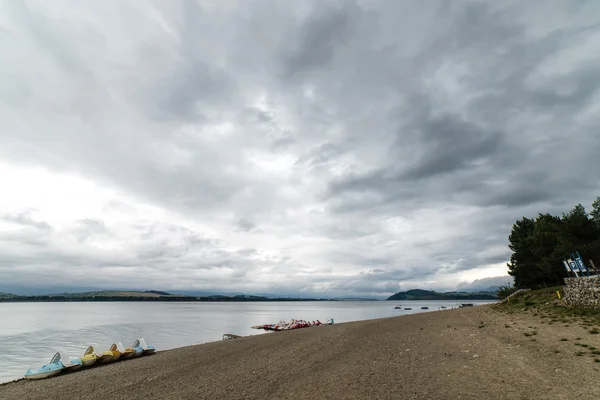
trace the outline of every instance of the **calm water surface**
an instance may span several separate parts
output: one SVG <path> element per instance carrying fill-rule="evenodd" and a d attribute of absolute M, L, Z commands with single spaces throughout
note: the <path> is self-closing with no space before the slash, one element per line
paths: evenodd
<path fill-rule="evenodd" d="M 220 340 L 224 332 L 246 336 L 265 333 L 249 328 L 253 325 L 278 322 L 279 320 L 300 319 L 325 321 L 332 317 L 336 323 L 387 317 L 438 310 L 443 305 L 449 308 L 460 303 L 455 301 L 330 301 L 324 302 L 301 302 L 169 303 L 165 302 L 49 303 L 0 303 L 0 383 L 22 377 L 26 369 L 47 364 L 56 351 L 65 350 L 72 356 L 81 356 L 90 343 L 98 344 L 101 350 L 107 350 L 113 342 L 122 341 L 127 348 L 139 337 L 144 337 L 148 343 L 161 350 Z M 397 304 L 412 307 L 411 311 L 393 309 Z M 430 310 L 421 310 L 421 306 L 428 306 Z M 490 302 L 479 301 L 474 304 L 485 304 Z"/>

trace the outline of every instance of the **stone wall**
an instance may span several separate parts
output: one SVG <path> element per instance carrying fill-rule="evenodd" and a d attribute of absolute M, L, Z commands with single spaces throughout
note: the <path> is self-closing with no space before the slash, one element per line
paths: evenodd
<path fill-rule="evenodd" d="M 567 305 L 572 306 L 590 308 L 600 308 L 600 276 L 596 275 L 596 276 L 573 278 L 565 278 L 565 284 L 564 291 L 565 293 L 564 300 Z"/>

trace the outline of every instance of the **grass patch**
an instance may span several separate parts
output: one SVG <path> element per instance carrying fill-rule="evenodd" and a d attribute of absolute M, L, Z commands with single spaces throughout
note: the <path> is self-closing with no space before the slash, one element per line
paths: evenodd
<path fill-rule="evenodd" d="M 600 310 L 595 309 L 577 308 L 567 307 L 563 302 L 557 298 L 556 291 L 563 288 L 560 286 L 536 290 L 534 290 L 523 293 L 511 299 L 510 303 L 495 304 L 491 307 L 496 310 L 511 314 L 530 312 L 534 315 L 542 318 L 541 323 L 546 323 L 551 325 L 557 323 L 564 325 L 576 323 L 582 324 L 587 327 L 600 326 Z M 600 328 L 593 328 L 593 334 L 600 334 Z"/>

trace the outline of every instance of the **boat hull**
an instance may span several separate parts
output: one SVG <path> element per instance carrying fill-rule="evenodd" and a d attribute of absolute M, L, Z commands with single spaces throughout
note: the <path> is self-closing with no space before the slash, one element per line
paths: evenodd
<path fill-rule="evenodd" d="M 59 374 L 64 368 L 64 365 L 60 362 L 56 362 L 45 365 L 40 368 L 36 369 L 30 369 L 25 373 L 24 378 L 28 380 L 33 380 L 49 378 Z"/>
<path fill-rule="evenodd" d="M 94 355 L 84 355 L 81 359 L 82 363 L 84 368 L 87 367 L 94 365 L 97 361 L 97 357 Z"/>
<path fill-rule="evenodd" d="M 30 380 L 34 380 L 43 379 L 51 377 L 58 375 L 61 371 L 62 370 L 56 370 L 54 371 L 49 371 L 49 372 L 33 374 L 24 376 L 24 379 Z"/>
<path fill-rule="evenodd" d="M 133 355 L 133 357 L 138 357 L 143 355 L 144 353 L 144 351 L 141 346 L 140 348 L 138 345 L 138 347 L 134 347 L 133 350 L 135 351 Z"/>
<path fill-rule="evenodd" d="M 97 357 L 97 359 L 96 363 L 101 364 L 109 363 L 113 361 L 113 357 L 114 357 L 112 353 L 108 354 L 102 354 L 101 356 Z"/>

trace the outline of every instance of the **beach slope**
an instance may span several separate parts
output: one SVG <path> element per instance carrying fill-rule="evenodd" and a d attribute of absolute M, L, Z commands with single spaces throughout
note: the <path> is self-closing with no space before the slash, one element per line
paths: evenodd
<path fill-rule="evenodd" d="M 121 362 L 40 381 L 19 381 L 0 386 L 0 399 L 99 399 L 320 399 L 600 399 L 600 364 L 577 343 L 600 348 L 600 335 L 590 335 L 583 327 L 543 324 L 531 314 L 510 315 L 492 310 L 488 305 L 477 307 L 326 326 L 240 338 L 161 352 L 153 356 Z"/>

